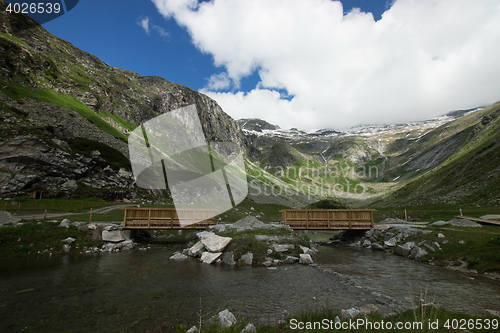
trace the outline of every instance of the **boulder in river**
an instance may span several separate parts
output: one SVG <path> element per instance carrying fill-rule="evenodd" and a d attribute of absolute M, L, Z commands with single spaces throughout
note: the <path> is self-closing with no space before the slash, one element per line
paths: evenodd
<path fill-rule="evenodd" d="M 234 265 L 236 264 L 234 260 L 234 254 L 231 252 L 225 252 L 222 257 L 222 263 L 233 266 Z"/>
<path fill-rule="evenodd" d="M 205 249 L 205 248 L 204 244 L 200 241 L 193 245 L 189 250 L 189 255 L 193 257 L 200 257 L 204 251 Z"/>
<path fill-rule="evenodd" d="M 384 247 L 382 246 L 377 243 L 372 243 L 371 246 L 372 250 L 384 250 Z"/>
<path fill-rule="evenodd" d="M 175 261 L 181 260 L 185 260 L 189 257 L 181 253 L 177 252 L 175 253 L 168 259 L 173 260 L 177 260 Z"/>
<path fill-rule="evenodd" d="M 220 252 L 216 253 L 210 252 L 203 252 L 203 253 L 201 256 L 200 261 L 204 263 L 210 264 L 212 263 L 222 255 L 222 253 Z"/>
<path fill-rule="evenodd" d="M 316 251 L 310 248 L 304 246 L 300 246 L 300 247 L 304 254 L 308 254 L 312 256 L 313 255 L 317 252 Z"/>

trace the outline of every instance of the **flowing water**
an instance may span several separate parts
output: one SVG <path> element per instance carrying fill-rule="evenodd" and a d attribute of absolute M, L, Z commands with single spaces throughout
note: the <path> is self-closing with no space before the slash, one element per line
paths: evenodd
<path fill-rule="evenodd" d="M 409 296 L 427 290 L 428 297 L 447 309 L 482 314 L 485 309 L 500 310 L 500 282 L 478 278 L 472 279 L 467 275 L 429 266 L 384 253 L 346 247 L 320 247 L 320 253 L 314 257 L 320 268 L 300 265 L 284 265 L 272 270 L 261 267 L 232 267 L 202 264 L 192 259 L 180 262 L 167 260 L 175 249 L 158 246 L 148 251 L 138 250 L 90 255 L 47 256 L 0 259 L 0 332 L 21 332 L 26 327 L 36 332 L 148 332 L 167 331 L 180 324 L 190 326 L 196 324 L 200 310 L 205 319 L 227 308 L 238 317 L 259 324 L 271 324 L 304 309 L 328 305 L 339 310 L 370 303 L 377 304 L 385 312 L 398 311 L 410 305 Z M 323 270 L 332 270 L 342 274 L 332 274 Z"/>

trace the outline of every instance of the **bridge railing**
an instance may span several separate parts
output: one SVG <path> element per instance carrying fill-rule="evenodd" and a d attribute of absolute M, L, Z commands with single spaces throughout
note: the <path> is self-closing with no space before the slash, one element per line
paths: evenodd
<path fill-rule="evenodd" d="M 337 230 L 360 229 L 370 229 L 374 227 L 374 221 L 373 217 L 374 209 L 335 209 L 330 210 L 322 209 L 288 209 L 279 211 L 282 213 L 282 224 L 288 225 L 293 229 L 324 229 Z"/>
<path fill-rule="evenodd" d="M 165 208 L 147 208 L 125 207 L 124 209 L 124 218 L 122 225 L 124 229 L 204 229 L 211 225 L 215 225 L 217 223 L 215 215 L 219 212 L 217 210 L 209 209 L 185 209 Z M 179 222 L 179 218 L 185 222 L 193 221 L 191 224 L 182 226 Z"/>

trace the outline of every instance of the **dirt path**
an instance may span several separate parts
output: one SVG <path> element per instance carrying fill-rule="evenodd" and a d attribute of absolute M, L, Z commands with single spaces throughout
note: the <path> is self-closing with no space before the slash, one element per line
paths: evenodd
<path fill-rule="evenodd" d="M 107 213 L 111 211 L 125 207 L 136 206 L 136 204 L 123 204 L 121 205 L 114 205 L 93 209 L 92 212 L 94 214 L 98 214 Z M 32 219 L 44 219 L 44 213 L 29 214 L 17 213 L 10 213 L 18 218 L 27 219 L 25 220 Z M 91 212 L 89 211 L 85 212 L 79 213 L 61 212 L 63 213 L 47 213 L 45 218 L 55 218 L 63 216 L 75 215 L 88 214 Z"/>

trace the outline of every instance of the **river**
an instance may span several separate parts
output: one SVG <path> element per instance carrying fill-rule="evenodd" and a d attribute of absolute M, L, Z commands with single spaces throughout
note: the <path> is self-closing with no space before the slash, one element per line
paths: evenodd
<path fill-rule="evenodd" d="M 500 310 L 500 282 L 450 271 L 444 268 L 429 266 L 389 254 L 344 246 L 322 246 L 314 259 L 320 266 L 284 265 L 273 270 L 262 267 L 230 267 L 222 265 L 206 265 L 193 260 L 174 262 L 167 259 L 177 248 L 154 246 L 148 251 L 137 250 L 87 255 L 42 256 L 0 259 L 0 332 L 20 332 L 27 327 L 36 332 L 164 332 L 173 330 L 178 324 L 196 325 L 199 309 L 205 319 L 227 308 L 239 318 L 259 324 L 272 324 L 304 309 L 327 306 L 338 310 L 371 303 L 376 304 L 386 313 L 402 310 L 410 305 L 409 296 L 427 292 L 426 298 L 449 310 L 483 314 L 485 309 Z"/>

